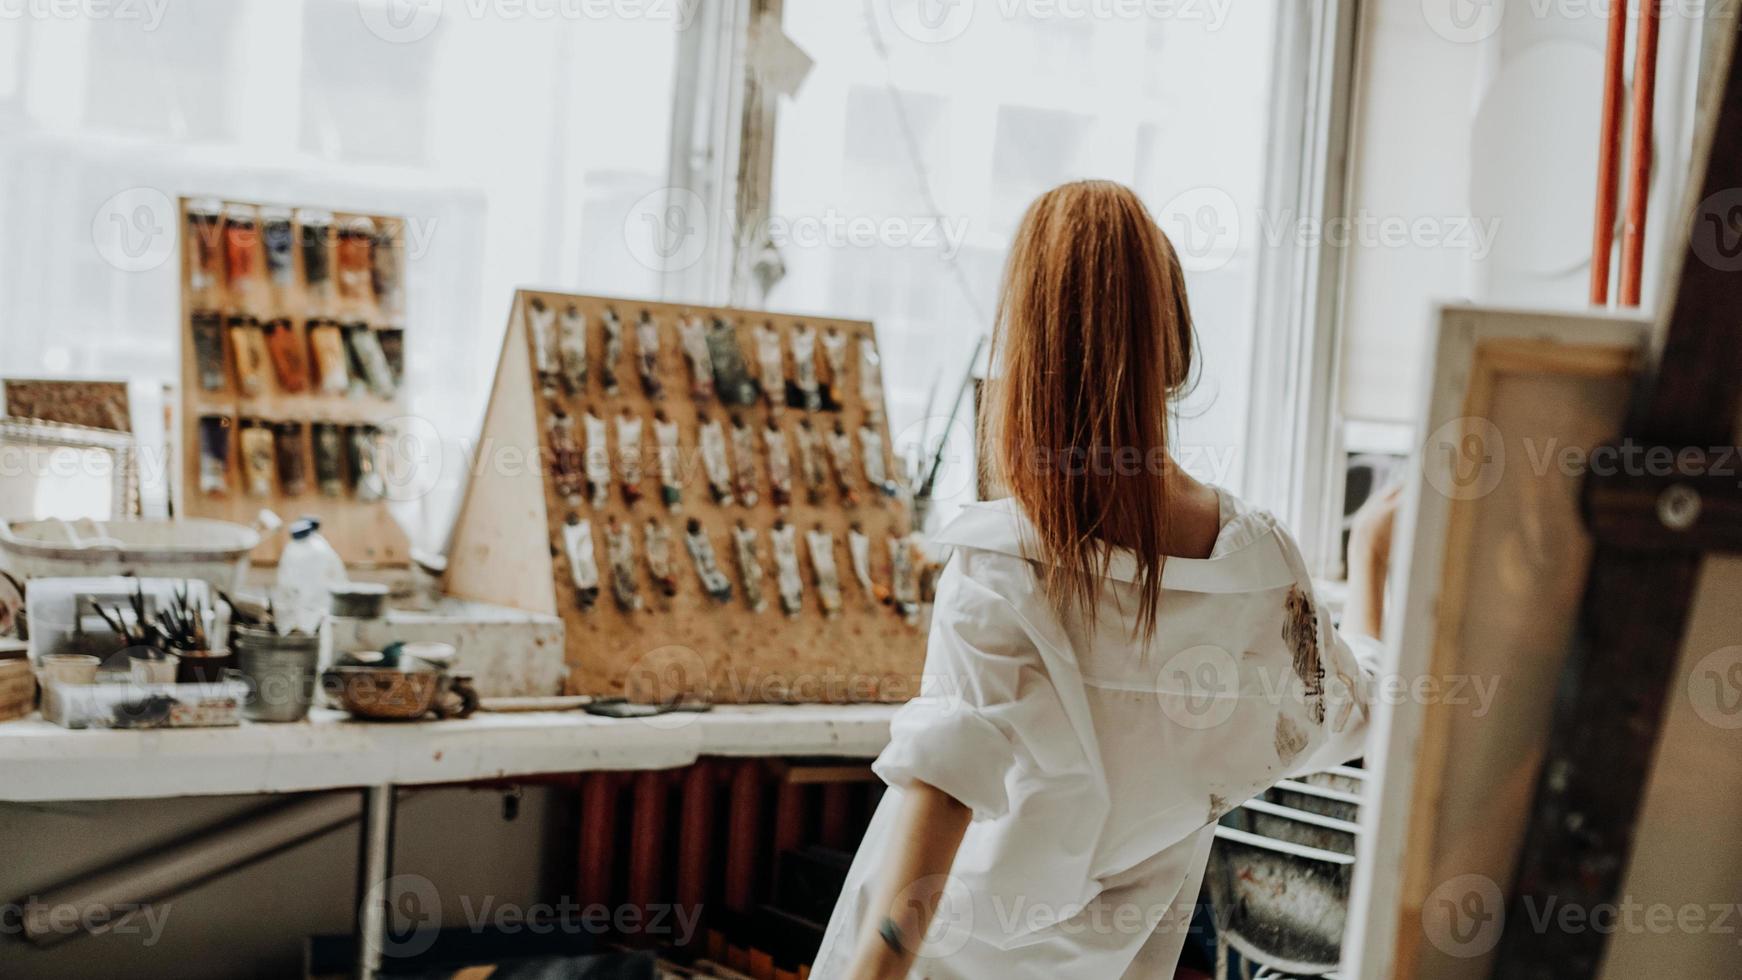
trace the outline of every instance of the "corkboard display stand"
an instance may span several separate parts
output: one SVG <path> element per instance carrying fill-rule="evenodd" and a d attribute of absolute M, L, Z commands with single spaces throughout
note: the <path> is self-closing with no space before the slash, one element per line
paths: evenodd
<path fill-rule="evenodd" d="M 388 512 L 387 498 L 359 499 L 345 463 L 342 491 L 330 496 L 317 486 L 313 423 L 381 426 L 386 439 L 389 420 L 406 415 L 402 339 L 398 360 L 400 372 L 391 398 L 355 383 L 344 393 L 323 392 L 317 380 L 315 351 L 311 347 L 311 320 L 365 325 L 378 338 L 382 329 L 404 330 L 403 220 L 395 217 L 334 212 L 317 208 L 182 199 L 180 203 L 182 308 L 180 446 L 176 514 L 251 524 L 261 509 L 270 509 L 287 520 L 308 515 L 320 519 L 323 534 L 347 563 L 355 567 L 400 567 L 409 564 L 409 540 Z M 301 391 L 289 391 L 269 358 L 261 373 L 263 383 L 254 395 L 243 392 L 238 344 L 229 327 L 229 316 L 249 315 L 262 324 L 287 317 L 293 345 L 306 364 L 310 381 Z M 243 419 L 302 423 L 295 447 L 302 460 L 307 486 L 303 493 L 289 494 L 276 458 L 269 494 L 249 493 L 239 438 Z M 365 219 L 376 229 L 376 242 L 396 242 L 395 273 L 384 279 L 372 269 L 367 286 L 341 289 L 340 230 Z M 202 489 L 200 419 L 210 414 L 230 418 L 227 488 L 219 494 Z M 197 350 L 195 318 L 204 312 L 221 315 L 222 381 L 214 388 L 203 378 Z M 291 273 L 276 281 L 269 271 L 262 235 L 262 217 L 287 213 L 292 230 Z M 320 225 L 302 223 L 310 215 L 332 219 L 325 225 L 327 288 L 311 288 L 304 240 L 320 233 Z M 253 556 L 255 564 L 275 564 L 283 547 L 284 535 L 266 535 Z M 253 243 L 231 241 L 227 222 L 253 215 Z M 190 222 L 191 215 L 222 208 L 216 227 Z M 211 268 L 204 248 L 216 247 L 219 267 Z"/>
<path fill-rule="evenodd" d="M 895 475 L 884 406 L 861 397 L 859 338 L 874 339 L 871 323 L 523 290 L 515 295 L 494 386 L 450 554 L 447 590 L 457 596 L 561 616 L 565 625 L 568 693 L 626 697 L 642 703 L 697 697 L 720 703 L 901 701 L 916 695 L 924 645 L 920 625 L 884 599 L 893 581 L 892 535 L 906 542 L 910 524 L 907 503 L 866 485 L 857 432 L 867 422 L 880 434 L 885 473 Z M 755 327 L 765 324 L 780 333 L 785 377 L 795 379 L 792 337 L 803 323 L 816 332 L 816 371 L 841 408 L 810 411 L 801 406 L 735 405 L 695 397 L 679 331 L 680 317 L 730 323 L 752 378 L 758 375 Z M 562 411 L 578 423 L 589 410 L 610 427 L 611 484 L 608 502 L 596 508 L 588 492 L 562 493 L 550 435 L 551 415 Z M 703 418 L 717 419 L 730 437 L 733 414 L 756 431 L 755 476 L 759 499 L 754 506 L 715 503 L 698 445 Z M 588 375 L 585 387 L 572 393 L 540 379 L 530 313 L 537 302 L 560 315 L 572 306 L 585 318 Z M 838 419 L 853 436 L 857 501 L 851 504 L 833 480 L 815 504 L 808 498 L 796 431 L 806 417 L 819 432 L 831 431 Z M 780 519 L 795 527 L 804 598 L 796 616 L 782 611 L 770 531 Z M 591 523 L 600 589 L 589 608 L 577 590 L 562 533 L 572 514 Z M 634 575 L 641 608 L 625 610 L 614 598 L 606 525 L 612 518 L 635 533 Z M 643 419 L 641 500 L 630 503 L 620 484 L 619 442 L 614 421 L 624 410 Z M 662 410 L 679 428 L 681 505 L 675 513 L 662 499 L 658 447 L 652 424 L 656 410 Z M 708 595 L 685 544 L 685 526 L 692 517 L 700 522 L 734 591 L 728 603 Z M 832 534 L 842 608 L 832 616 L 823 609 L 806 534 L 819 526 Z M 789 505 L 776 507 L 761 430 L 773 418 L 792 449 L 793 491 Z M 739 520 L 755 531 L 765 609 L 756 612 L 748 603 L 731 531 Z M 664 522 L 671 532 L 670 567 L 678 588 L 669 598 L 656 586 L 644 547 L 643 529 L 648 518 Z M 663 393 L 650 398 L 637 371 L 636 323 L 646 310 L 660 337 L 654 372 Z M 623 324 L 617 396 L 605 395 L 601 375 L 607 309 Z M 854 573 L 846 535 L 855 522 L 869 539 L 874 593 L 866 593 Z M 846 378 L 834 378 L 819 338 L 830 327 L 849 336 Z"/>

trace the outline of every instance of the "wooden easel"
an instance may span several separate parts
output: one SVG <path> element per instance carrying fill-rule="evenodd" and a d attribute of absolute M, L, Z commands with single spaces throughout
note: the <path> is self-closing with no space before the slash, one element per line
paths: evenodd
<path fill-rule="evenodd" d="M 1621 446 L 1677 461 L 1668 474 L 1628 468 L 1590 475 L 1583 488 L 1588 523 L 1597 544 L 1585 589 L 1580 636 L 1568 659 L 1548 747 L 1493 975 L 1504 978 L 1592 978 L 1600 969 L 1609 933 L 1601 929 L 1533 929 L 1531 916 L 1550 902 L 1591 910 L 1615 903 L 1634 848 L 1636 825 L 1701 567 L 1707 554 L 1742 552 L 1742 494 L 1733 471 L 1719 463 L 1736 442 L 1735 420 L 1742 395 L 1742 333 L 1735 301 L 1742 292 L 1742 208 L 1733 199 L 1742 183 L 1742 60 L 1736 57 L 1738 21 L 1731 14 L 1714 77 L 1718 79 L 1693 155 L 1702 172 L 1687 213 L 1680 277 L 1656 329 L 1652 360 L 1636 389 Z"/>

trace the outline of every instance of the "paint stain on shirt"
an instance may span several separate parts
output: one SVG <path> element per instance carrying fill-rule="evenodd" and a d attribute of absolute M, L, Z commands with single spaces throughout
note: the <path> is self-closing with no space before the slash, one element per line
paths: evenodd
<path fill-rule="evenodd" d="M 1290 589 L 1285 605 L 1285 615 L 1282 636 L 1292 652 L 1294 671 L 1303 684 L 1308 715 L 1315 724 L 1323 724 L 1325 714 L 1324 699 L 1324 673 L 1318 639 L 1316 611 L 1310 596 L 1295 586 Z"/>
<path fill-rule="evenodd" d="M 1274 745 L 1278 757 L 1284 766 L 1290 765 L 1308 745 L 1308 735 L 1290 715 L 1282 714 L 1278 716 L 1274 739 Z"/>

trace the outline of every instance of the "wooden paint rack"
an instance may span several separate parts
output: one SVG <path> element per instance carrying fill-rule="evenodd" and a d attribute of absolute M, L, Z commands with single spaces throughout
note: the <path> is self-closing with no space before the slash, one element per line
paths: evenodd
<path fill-rule="evenodd" d="M 453 595 L 562 616 L 571 692 L 662 703 L 682 696 L 724 703 L 902 701 L 914 696 L 924 648 L 916 596 L 920 568 L 906 499 L 898 493 L 872 325 L 864 322 L 524 290 L 515 296 L 488 411 L 450 553 L 447 588 Z M 781 521 L 792 529 L 802 590 L 795 610 L 784 608 L 772 536 Z M 800 428 L 845 442 L 852 460 L 844 467 L 824 448 L 826 479 L 812 491 L 800 446 Z M 733 464 L 730 500 L 713 490 L 700 433 L 709 421 L 720 425 Z M 685 539 L 691 521 L 710 546 L 731 596 L 711 594 Z M 838 608 L 827 609 L 810 534 L 827 535 L 840 595 Z M 766 429 L 789 448 L 791 497 L 777 503 Z M 570 542 L 584 520 L 597 570 L 589 588 L 578 585 Z M 760 578 L 750 591 L 732 532 L 740 526 L 754 532 Z M 669 579 L 657 575 L 645 535 L 650 521 L 669 528 Z M 654 421 L 658 413 L 678 429 L 674 465 L 663 467 Z M 769 330 L 778 335 L 780 381 L 771 400 L 759 354 L 771 349 Z M 698 361 L 715 370 L 709 378 L 696 371 L 696 322 L 706 325 L 716 348 Z M 593 487 L 587 468 L 609 461 L 608 487 Z M 613 533 L 633 551 L 632 561 L 613 563 Z M 632 604 L 615 588 L 618 564 L 636 593 Z M 635 491 L 625 487 L 625 456 L 641 474 Z M 849 534 L 857 532 L 867 563 L 854 562 Z M 663 491 L 667 474 L 675 474 L 676 507 Z M 642 433 L 627 444 L 618 419 Z M 692 345 L 686 355 L 683 324 L 690 323 Z M 896 566 L 903 561 L 911 571 L 912 588 Z M 580 336 L 586 356 L 573 356 Z"/>
<path fill-rule="evenodd" d="M 393 419 L 408 413 L 404 391 L 405 317 L 403 222 L 399 218 L 293 207 L 183 198 L 180 203 L 182 274 L 180 459 L 176 514 L 251 523 L 263 507 L 289 518 L 314 515 L 346 563 L 359 566 L 404 566 L 409 560 L 409 541 L 386 507 L 393 486 L 385 447 Z M 255 563 L 276 563 L 283 538 L 269 535 L 255 551 Z M 248 456 L 270 446 L 271 464 L 251 467 Z M 321 458 L 337 462 L 337 473 L 322 478 Z M 258 426 L 271 432 L 270 440 L 244 433 Z M 222 464 L 213 462 L 218 441 L 224 445 Z"/>

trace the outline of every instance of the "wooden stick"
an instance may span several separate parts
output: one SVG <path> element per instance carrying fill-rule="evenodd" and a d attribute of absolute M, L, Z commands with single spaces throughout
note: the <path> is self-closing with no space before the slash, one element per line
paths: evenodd
<path fill-rule="evenodd" d="M 1627 198 L 1621 260 L 1620 304 L 1624 307 L 1640 306 L 1644 255 L 1644 244 L 1651 171 L 1653 120 L 1659 28 L 1658 0 L 1645 0 L 1640 9 L 1637 37 L 1631 112 L 1631 136 L 1629 149 Z"/>
<path fill-rule="evenodd" d="M 1618 160 L 1622 134 L 1622 109 L 1625 91 L 1624 71 L 1628 6 L 1627 0 L 1614 0 L 1609 15 L 1605 69 L 1603 103 L 1598 162 L 1597 191 L 1590 286 L 1590 303 L 1607 306 L 1619 186 Z"/>

